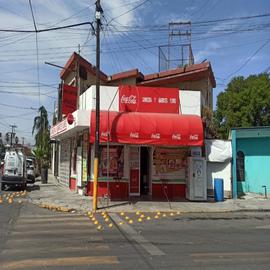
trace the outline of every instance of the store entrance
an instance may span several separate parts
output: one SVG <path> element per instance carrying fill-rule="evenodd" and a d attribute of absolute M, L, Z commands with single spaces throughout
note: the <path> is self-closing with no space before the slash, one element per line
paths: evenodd
<path fill-rule="evenodd" d="M 150 163 L 149 165 L 150 153 L 150 148 L 148 147 L 141 147 L 140 152 L 140 184 L 141 188 L 140 191 L 140 195 L 148 195 L 150 190 L 150 183 L 149 185 L 150 179 L 149 171 Z"/>

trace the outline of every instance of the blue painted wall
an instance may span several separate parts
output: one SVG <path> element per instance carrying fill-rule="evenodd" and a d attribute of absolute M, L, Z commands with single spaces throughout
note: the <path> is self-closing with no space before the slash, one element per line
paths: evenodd
<path fill-rule="evenodd" d="M 263 185 L 266 185 L 268 193 L 270 192 L 270 138 L 236 138 L 236 147 L 237 151 L 242 151 L 245 155 L 245 182 L 237 182 L 237 187 L 238 193 L 245 192 L 264 193 Z"/>

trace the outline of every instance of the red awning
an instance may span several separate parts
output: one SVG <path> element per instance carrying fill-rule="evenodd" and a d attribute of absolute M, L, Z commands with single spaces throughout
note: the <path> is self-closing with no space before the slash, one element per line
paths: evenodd
<path fill-rule="evenodd" d="M 175 146 L 203 146 L 203 127 L 201 118 L 198 116 L 190 115 L 186 115 L 154 113 L 122 112 L 114 112 L 100 111 L 100 142 L 103 143 L 108 141 L 116 143 L 127 144 L 152 145 Z M 91 111 L 90 136 L 90 142 L 94 144 L 95 138 L 95 111 Z"/>

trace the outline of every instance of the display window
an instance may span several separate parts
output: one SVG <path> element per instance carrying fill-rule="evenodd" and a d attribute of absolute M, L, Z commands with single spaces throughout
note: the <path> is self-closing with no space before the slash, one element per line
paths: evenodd
<path fill-rule="evenodd" d="M 168 180 L 177 179 L 185 179 L 187 163 L 188 150 L 185 148 L 168 148 L 156 147 L 153 151 L 153 179 L 159 180 L 160 179 Z"/>
<path fill-rule="evenodd" d="M 99 171 L 100 172 L 100 176 L 105 177 L 107 176 L 117 178 L 122 178 L 124 175 L 124 147 L 122 146 L 110 146 L 109 148 L 106 146 L 101 146 L 101 164 L 100 162 L 101 167 Z"/>

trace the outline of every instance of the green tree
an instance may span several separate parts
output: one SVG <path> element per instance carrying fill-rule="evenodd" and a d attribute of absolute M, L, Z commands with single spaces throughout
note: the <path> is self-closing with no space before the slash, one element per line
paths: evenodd
<path fill-rule="evenodd" d="M 233 127 L 265 126 L 270 125 L 270 79 L 268 74 L 260 74 L 258 75 L 252 75 L 246 78 L 241 76 L 232 79 L 225 90 L 226 91 L 220 93 L 217 98 L 217 108 L 214 114 L 215 123 L 219 137 L 224 139 L 228 138 L 229 131 Z"/>
<path fill-rule="evenodd" d="M 39 109 L 39 115 L 34 118 L 34 122 L 32 130 L 32 134 L 35 134 L 35 148 L 34 153 L 36 157 L 38 164 L 40 170 L 41 168 L 42 167 L 48 167 L 48 165 L 50 157 L 50 147 L 49 138 L 50 140 L 49 131 L 49 127 L 48 116 L 47 111 L 43 105 Z"/>

